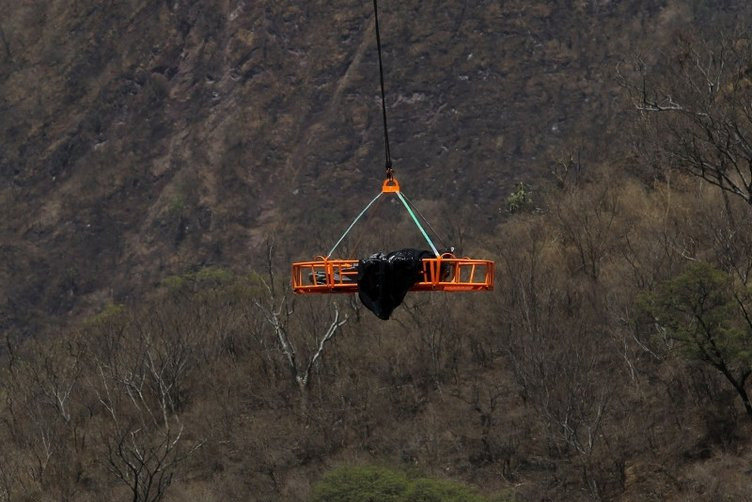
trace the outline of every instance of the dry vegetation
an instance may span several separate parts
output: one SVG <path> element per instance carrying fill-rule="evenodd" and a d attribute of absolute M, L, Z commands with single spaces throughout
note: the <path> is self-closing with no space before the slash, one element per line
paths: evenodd
<path fill-rule="evenodd" d="M 370 146 L 364 75 L 348 65 L 360 55 L 366 12 L 357 5 L 305 7 L 259 3 L 247 8 L 178 7 L 180 3 L 119 2 L 128 26 L 142 22 L 142 39 L 83 1 L 44 6 L 70 33 L 64 44 L 86 39 L 94 62 L 99 51 L 119 54 L 100 76 L 79 65 L 78 52 L 59 50 L 46 18 L 31 22 L 31 2 L 0 22 L 0 81 L 13 125 L 0 128 L 9 150 L 0 151 L 0 207 L 13 217 L 4 222 L 0 325 L 5 343 L 0 373 L 0 502 L 63 500 L 292 500 L 321 498 L 349 465 L 399 481 L 406 492 L 436 485 L 497 500 L 743 500 L 749 496 L 752 411 L 747 395 L 752 367 L 752 281 L 750 55 L 748 33 L 727 32 L 722 39 L 671 34 L 678 24 L 717 14 L 703 2 L 610 3 L 600 11 L 597 2 L 487 2 L 445 13 L 437 2 L 400 3 L 392 20 L 413 51 L 397 72 L 403 92 L 394 104 L 397 128 L 414 141 L 418 204 L 468 254 L 496 259 L 498 284 L 490 294 L 411 294 L 389 322 L 379 321 L 352 297 L 294 297 L 288 290 L 289 257 L 326 248 L 361 198 L 346 198 L 334 209 L 314 181 L 335 176 L 345 191 L 364 178 L 352 167 L 378 156 Z M 409 222 L 396 223 L 389 205 L 342 249 L 349 254 L 406 244 L 395 237 L 410 234 Z M 620 66 L 605 84 L 590 83 L 648 27 L 659 33 L 646 42 L 674 47 Z M 19 97 L 25 73 L 46 60 L 82 77 L 49 81 L 29 102 Z M 320 33 L 300 21 L 323 14 L 351 29 L 343 39 L 321 45 Z M 522 158 L 537 176 L 517 185 L 497 163 Z M 97 44 L 75 20 L 109 27 Z M 85 117 L 50 118 L 67 110 L 61 91 Z M 94 305 L 112 302 L 94 315 L 82 316 L 81 296 Z M 116 50 L 114 40 L 121 31 L 138 57 Z M 625 14 L 633 21 L 612 40 L 602 26 L 619 26 Z M 434 106 L 417 120 L 408 107 L 424 101 Z M 582 108 L 574 114 L 567 96 L 580 87 Z M 469 76 L 473 89 L 435 72 Z M 543 110 L 540 121 L 501 122 Z M 503 76 L 512 83 L 509 94 L 494 92 Z M 284 54 L 293 54 L 302 64 L 286 70 Z M 499 36 L 505 50 L 498 56 L 489 32 Z M 553 123 L 568 132 L 542 137 Z M 63 248 L 68 262 L 43 253 Z M 457 35 L 476 44 L 471 57 Z M 521 98 L 507 111 L 496 102 Z M 745 10 L 725 2 L 728 16 Z M 240 250 L 256 250 L 249 266 Z M 342 109 L 352 110 L 342 124 L 335 119 Z M 463 112 L 448 107 L 454 101 L 467 103 Z M 298 123 L 290 111 L 302 108 L 305 115 Z M 132 127 L 143 112 L 148 127 Z M 401 57 L 388 41 L 386 55 Z M 120 168 L 104 169 L 109 158 Z"/>
<path fill-rule="evenodd" d="M 749 210 L 741 198 L 725 199 L 719 190 L 676 173 L 650 186 L 627 176 L 610 173 L 582 179 L 561 178 L 562 184 L 551 189 L 544 210 L 513 214 L 488 241 L 499 267 L 498 286 L 493 295 L 412 295 L 393 321 L 382 323 L 351 299 L 291 298 L 284 279 L 267 273 L 285 268 L 275 263 L 261 275 L 239 276 L 215 268 L 170 279 L 142 305 L 112 308 L 51 340 L 11 346 L 2 377 L 2 492 L 5 500 L 130 498 L 134 500 L 227 499 L 307 499 L 311 484 L 326 470 L 344 463 L 388 464 L 480 485 L 487 494 L 502 493 L 522 499 L 641 499 L 710 500 L 742 497 L 749 485 L 743 445 L 749 440 L 749 423 L 740 399 L 722 373 L 687 350 L 687 342 L 661 329 L 640 304 L 640 297 L 700 261 L 711 264 L 741 291 L 748 286 L 739 271 L 750 270 L 752 230 L 733 224 L 746 218 Z M 742 333 L 743 351 L 749 348 L 749 328 Z M 732 364 L 749 367 L 745 355 Z"/>
<path fill-rule="evenodd" d="M 133 302 L 166 276 L 213 264 L 239 270 L 263 262 L 256 257 L 268 234 L 285 238 L 278 251 L 305 260 L 327 247 L 381 181 L 383 151 L 371 2 L 359 0 L 261 1 L 112 0 L 105 5 L 95 0 L 0 0 L 0 199 L 0 329 L 29 336 L 63 321 L 92 313 L 107 303 Z M 678 26 L 720 25 L 748 3 L 738 0 L 723 9 L 683 5 L 683 0 L 608 2 L 535 0 L 457 2 L 385 2 L 382 10 L 384 54 L 395 166 L 406 191 L 448 213 L 461 212 L 483 234 L 504 218 L 498 210 L 515 183 L 538 178 L 554 161 L 572 154 L 586 162 L 621 156 L 611 146 L 621 138 L 619 88 L 610 76 L 618 63 L 640 45 L 660 47 Z"/>

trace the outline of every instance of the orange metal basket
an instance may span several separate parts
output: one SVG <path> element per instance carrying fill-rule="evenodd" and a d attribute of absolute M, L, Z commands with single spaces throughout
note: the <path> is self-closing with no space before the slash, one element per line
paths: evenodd
<path fill-rule="evenodd" d="M 441 291 L 450 292 L 473 291 L 488 291 L 493 289 L 494 275 L 494 261 L 465 258 L 457 258 L 452 255 L 444 255 L 440 257 L 423 259 L 422 279 L 411 287 L 409 291 Z M 294 293 L 353 293 L 358 291 L 357 278 L 358 259 L 328 259 L 321 257 L 317 260 L 292 263 L 292 282 Z"/>
<path fill-rule="evenodd" d="M 296 262 L 292 264 L 292 285 L 295 293 L 357 293 L 358 259 L 333 259 L 329 258 L 342 240 L 370 207 L 382 194 L 394 194 L 402 203 L 437 257 L 422 259 L 422 278 L 410 288 L 410 291 L 443 291 L 448 292 L 471 291 L 489 291 L 493 289 L 494 275 L 494 262 L 489 260 L 458 258 L 449 253 L 440 254 L 415 215 L 413 209 L 404 195 L 400 193 L 400 186 L 396 179 L 390 176 L 383 182 L 381 192 L 366 206 L 345 231 L 326 257 L 319 257 L 313 261 Z"/>

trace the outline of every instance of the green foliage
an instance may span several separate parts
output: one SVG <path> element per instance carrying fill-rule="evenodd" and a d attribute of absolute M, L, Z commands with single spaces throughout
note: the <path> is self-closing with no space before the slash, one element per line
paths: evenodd
<path fill-rule="evenodd" d="M 238 275 L 229 270 L 219 267 L 212 266 L 188 273 L 170 276 L 164 279 L 162 283 L 163 287 L 164 299 L 180 303 L 215 305 L 222 305 L 225 309 L 235 305 L 250 305 L 257 299 L 266 297 L 267 291 L 257 273 Z"/>
<path fill-rule="evenodd" d="M 403 500 L 403 496 L 409 485 L 407 478 L 404 474 L 374 466 L 358 466 L 356 467 L 344 467 L 328 472 L 314 488 L 312 500 L 316 502 L 387 502 L 391 501 L 396 502 Z"/>
<path fill-rule="evenodd" d="M 163 285 L 171 292 L 176 292 L 186 288 L 197 289 L 204 287 L 225 285 L 231 282 L 234 278 L 233 273 L 220 267 L 210 266 L 195 271 L 179 275 L 173 275 L 166 277 L 163 281 Z"/>
<path fill-rule="evenodd" d="M 162 285 L 170 291 L 177 291 L 183 288 L 187 282 L 186 278 L 182 275 L 171 275 L 162 280 Z"/>
<path fill-rule="evenodd" d="M 171 215 L 181 215 L 186 206 L 187 202 L 185 195 L 179 193 L 172 196 L 169 201 L 168 210 Z"/>
<path fill-rule="evenodd" d="M 677 276 L 660 284 L 653 293 L 643 295 L 641 300 L 643 306 L 666 331 L 667 335 L 680 342 L 682 347 L 691 358 L 708 362 L 715 366 L 748 366 L 752 361 L 752 347 L 750 335 L 750 325 L 745 321 L 744 310 L 745 295 L 737 291 L 729 275 L 705 263 L 696 263 Z"/>
<path fill-rule="evenodd" d="M 454 481 L 424 478 L 415 480 L 406 494 L 403 500 L 411 502 L 485 502 L 487 499 L 476 494 L 469 488 Z"/>
<path fill-rule="evenodd" d="M 403 502 L 485 502 L 486 498 L 476 494 L 471 488 L 453 481 L 428 478 L 411 479 L 404 473 L 376 466 L 358 466 L 354 467 L 342 467 L 329 472 L 314 486 L 312 502 L 380 502 L 384 501 Z"/>
<path fill-rule="evenodd" d="M 206 283 L 212 283 L 221 284 L 229 282 L 233 278 L 233 274 L 229 271 L 220 267 L 207 267 L 199 270 L 193 274 L 197 282 Z"/>
<path fill-rule="evenodd" d="M 506 198 L 506 210 L 510 213 L 515 213 L 523 211 L 531 210 L 533 207 L 532 193 L 526 185 L 521 181 L 517 186 L 517 188 Z"/>
<path fill-rule="evenodd" d="M 112 323 L 119 319 L 126 311 L 125 307 L 120 304 L 108 303 L 102 310 L 102 311 L 86 319 L 82 323 L 84 327 L 102 327 Z"/>

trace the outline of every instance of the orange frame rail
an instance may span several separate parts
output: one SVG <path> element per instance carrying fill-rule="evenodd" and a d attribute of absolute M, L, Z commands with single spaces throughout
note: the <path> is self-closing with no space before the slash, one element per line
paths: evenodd
<path fill-rule="evenodd" d="M 450 255 L 434 258 L 426 258 L 422 260 L 423 264 L 422 279 L 411 287 L 409 291 L 445 291 L 450 292 L 473 291 L 488 291 L 493 289 L 494 279 L 494 262 L 487 260 L 459 258 Z M 358 260 L 350 259 L 326 259 L 322 257 L 317 260 L 292 263 L 292 285 L 295 293 L 357 293 Z"/>

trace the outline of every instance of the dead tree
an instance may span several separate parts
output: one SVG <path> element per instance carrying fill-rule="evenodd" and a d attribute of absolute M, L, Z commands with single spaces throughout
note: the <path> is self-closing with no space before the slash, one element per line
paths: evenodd
<path fill-rule="evenodd" d="M 255 303 L 272 329 L 280 350 L 292 377 L 300 393 L 301 401 L 301 410 L 304 415 L 307 413 L 308 399 L 312 372 L 322 356 L 327 345 L 343 325 L 347 323 L 348 315 L 340 320 L 340 311 L 335 303 L 333 317 L 328 327 L 322 335 L 316 337 L 316 347 L 313 353 L 301 360 L 298 355 L 295 344 L 289 330 L 290 326 L 288 321 L 293 312 L 285 296 L 280 300 L 278 307 L 274 307 L 273 291 L 270 286 L 266 288 L 270 297 L 270 306 L 257 301 Z"/>
<path fill-rule="evenodd" d="M 294 306 L 285 293 L 278 295 L 276 284 L 275 270 L 273 265 L 274 245 L 270 240 L 266 242 L 266 272 L 268 279 L 258 278 L 266 293 L 266 301 L 255 300 L 254 304 L 272 329 L 275 340 L 300 394 L 301 414 L 307 417 L 309 394 L 312 374 L 324 353 L 326 347 L 343 325 L 348 322 L 348 315 L 341 319 L 338 306 L 334 304 L 333 318 L 322 335 L 315 326 L 319 323 L 316 315 L 306 321 L 307 326 L 297 329 L 293 328 L 294 314 Z M 314 348 L 303 358 L 299 357 L 299 348 L 291 335 L 291 331 L 305 332 L 310 330 Z"/>
<path fill-rule="evenodd" d="M 4 484 L 6 493 L 11 493 L 11 484 L 23 491 L 30 492 L 39 490 L 66 498 L 75 493 L 75 479 L 81 472 L 75 456 L 83 449 L 84 442 L 78 410 L 80 402 L 81 361 L 82 347 L 74 340 L 69 342 L 52 342 L 47 345 L 32 346 L 23 356 L 12 355 L 8 370 L 3 379 L 4 407 L 3 428 L 9 433 L 4 443 L 8 452 L 17 451 L 0 467 L 0 481 Z"/>
<path fill-rule="evenodd" d="M 185 436 L 185 428 L 180 418 L 176 392 L 186 359 L 182 354 L 192 349 L 179 342 L 171 344 L 165 343 L 166 330 L 149 330 L 148 324 L 142 325 L 134 322 L 126 329 L 111 332 L 108 348 L 95 355 L 89 387 L 101 407 L 102 425 L 100 429 L 105 450 L 103 463 L 110 472 L 130 489 L 133 502 L 155 502 L 162 500 L 180 464 L 204 443 L 200 440 L 188 440 Z M 177 369 L 173 361 L 179 361 Z"/>
<path fill-rule="evenodd" d="M 679 36 L 674 53 L 664 54 L 657 62 L 650 64 L 639 57 L 635 63 L 633 75 L 629 77 L 622 73 L 620 79 L 634 106 L 641 114 L 645 122 L 642 131 L 649 131 L 654 146 L 651 150 L 655 156 L 652 163 L 662 164 L 661 159 L 665 159 L 671 167 L 701 179 L 752 204 L 752 60 L 749 37 L 732 36 L 717 46 L 694 40 L 687 36 Z"/>

